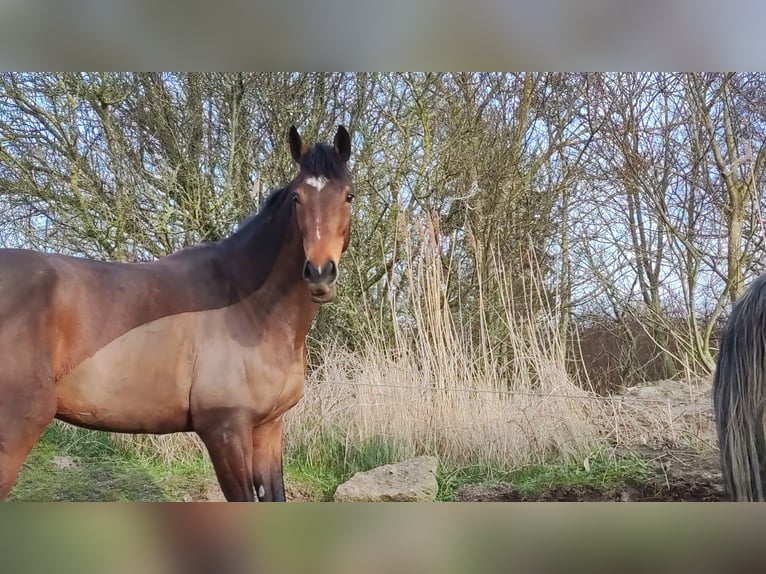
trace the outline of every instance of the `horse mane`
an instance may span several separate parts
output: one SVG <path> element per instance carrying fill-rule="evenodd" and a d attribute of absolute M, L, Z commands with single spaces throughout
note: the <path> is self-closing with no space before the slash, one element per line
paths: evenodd
<path fill-rule="evenodd" d="M 230 237 L 234 236 L 260 221 L 264 222 L 274 217 L 279 210 L 283 203 L 285 198 L 290 194 L 286 193 L 291 186 L 291 183 L 272 191 L 261 203 L 259 207 L 239 224 L 234 232 Z"/>
<path fill-rule="evenodd" d="M 318 143 L 301 156 L 299 164 L 302 171 L 311 176 L 320 177 L 324 177 L 328 179 L 342 179 L 350 177 L 347 165 L 342 160 L 334 147 L 323 143 Z"/>

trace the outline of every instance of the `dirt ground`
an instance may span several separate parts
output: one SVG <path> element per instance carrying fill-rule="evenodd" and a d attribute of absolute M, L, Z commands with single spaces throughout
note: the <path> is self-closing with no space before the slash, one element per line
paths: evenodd
<path fill-rule="evenodd" d="M 458 493 L 459 500 L 469 502 L 528 502 L 537 501 L 596 502 L 710 502 L 722 500 L 723 492 L 716 454 L 703 455 L 690 451 L 659 449 L 642 447 L 637 451 L 650 462 L 657 475 L 656 479 L 640 484 L 628 484 L 604 489 L 575 487 L 555 487 L 533 496 L 524 495 L 518 492 L 512 484 L 502 484 L 489 487 L 483 486 L 465 486 Z"/>

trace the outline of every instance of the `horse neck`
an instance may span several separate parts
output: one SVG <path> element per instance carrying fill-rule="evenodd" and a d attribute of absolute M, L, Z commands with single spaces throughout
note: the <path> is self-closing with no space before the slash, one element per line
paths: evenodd
<path fill-rule="evenodd" d="M 253 303 L 269 310 L 271 314 L 286 324 L 296 333 L 296 337 L 302 343 L 316 316 L 319 306 L 312 302 L 307 285 L 302 275 L 305 258 L 302 238 L 295 221 L 292 217 L 285 234 L 282 248 L 270 275 L 263 288 L 252 296 Z"/>
<path fill-rule="evenodd" d="M 288 198 L 287 204 L 281 205 L 270 221 L 265 224 L 255 224 L 238 232 L 236 240 L 230 244 L 232 272 L 245 295 L 243 303 L 252 313 L 253 321 L 262 321 L 265 314 L 275 317 L 292 330 L 298 339 L 304 339 L 317 313 L 318 306 L 311 301 L 307 286 L 302 277 L 302 270 L 305 260 L 302 240 L 294 216 L 294 211 Z"/>

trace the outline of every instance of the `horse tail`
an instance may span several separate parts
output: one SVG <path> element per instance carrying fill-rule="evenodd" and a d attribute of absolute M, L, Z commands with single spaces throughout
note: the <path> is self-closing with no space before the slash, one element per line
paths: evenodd
<path fill-rule="evenodd" d="M 766 488 L 766 441 L 764 437 L 763 417 L 766 398 L 766 274 L 757 280 L 735 304 L 722 333 L 713 384 L 713 398 L 723 480 L 727 498 L 737 501 L 763 501 Z"/>

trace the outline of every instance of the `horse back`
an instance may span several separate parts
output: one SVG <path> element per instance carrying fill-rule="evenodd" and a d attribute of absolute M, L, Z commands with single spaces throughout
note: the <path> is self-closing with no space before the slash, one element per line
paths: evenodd
<path fill-rule="evenodd" d="M 49 366 L 55 378 L 59 379 L 86 358 L 128 331 L 162 317 L 213 304 L 189 296 L 193 291 L 184 280 L 184 266 L 173 261 L 138 264 L 110 263 L 17 249 L 0 250 L 0 344 L 14 353 L 34 353 L 37 361 Z"/>

